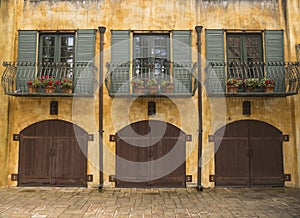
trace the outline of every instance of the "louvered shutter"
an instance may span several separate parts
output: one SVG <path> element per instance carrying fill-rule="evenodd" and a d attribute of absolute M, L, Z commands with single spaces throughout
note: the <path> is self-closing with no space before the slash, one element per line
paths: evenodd
<path fill-rule="evenodd" d="M 281 30 L 266 30 L 265 33 L 265 48 L 267 68 L 266 77 L 269 78 L 274 78 L 275 82 L 275 91 L 278 92 L 284 92 L 285 90 L 285 81 L 284 60 L 284 40 L 283 31 Z"/>
<path fill-rule="evenodd" d="M 225 67 L 224 63 L 225 59 L 224 56 L 224 31 L 222 30 L 215 30 L 207 29 L 206 32 L 206 66 L 207 64 L 206 71 L 206 80 L 205 85 L 207 93 L 208 92 L 217 92 L 221 93 L 225 91 L 226 90 L 225 75 Z M 214 64 L 213 68 L 209 65 L 210 63 Z"/>
<path fill-rule="evenodd" d="M 95 53 L 95 30 L 77 30 L 76 45 L 75 51 L 76 51 L 75 59 L 75 63 L 74 86 L 74 92 L 84 94 L 93 94 L 95 86 L 95 81 L 96 81 L 93 69 L 89 63 L 94 63 Z"/>
<path fill-rule="evenodd" d="M 19 30 L 18 35 L 18 59 L 17 57 L 18 62 L 16 80 L 16 89 L 21 91 L 24 92 L 28 92 L 28 90 L 27 83 L 30 79 L 35 77 L 36 61 L 36 53 L 37 35 L 37 31 L 36 31 Z"/>
<path fill-rule="evenodd" d="M 114 95 L 119 94 L 124 94 L 130 92 L 130 32 L 127 30 L 111 30 L 111 52 L 110 75 L 110 94 Z"/>
<path fill-rule="evenodd" d="M 191 37 L 191 32 L 190 30 L 186 31 L 179 31 L 176 30 L 172 32 L 172 50 L 173 70 L 173 74 L 175 86 L 175 88 L 174 92 L 177 93 L 184 93 L 191 94 L 192 92 L 192 70 L 193 66 L 192 62 Z"/>

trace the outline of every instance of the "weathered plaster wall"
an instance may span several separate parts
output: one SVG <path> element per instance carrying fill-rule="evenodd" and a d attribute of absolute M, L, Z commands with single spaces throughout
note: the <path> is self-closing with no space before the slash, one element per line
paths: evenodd
<path fill-rule="evenodd" d="M 14 57 L 14 24 L 15 26 L 13 3 L 10 1 L 0 1 L 0 35 L 0 76 L 2 77 L 4 69 L 2 62 L 6 60 L 12 60 Z M 8 140 L 7 136 L 8 132 L 9 118 L 8 113 L 10 104 L 9 106 L 8 96 L 4 95 L 2 87 L 0 90 L 0 127 L 1 125 L 0 134 L 0 187 L 6 185 L 7 177 L 7 165 L 8 157 L 7 155 L 9 150 L 8 147 Z"/>
<path fill-rule="evenodd" d="M 288 28 L 290 52 L 290 60 L 295 61 L 300 61 L 300 47 L 297 52 L 296 46 L 300 43 L 300 36 L 299 38 L 300 28 L 299 24 L 300 16 L 300 2 L 297 0 L 293 0 L 289 1 L 285 1 L 287 2 L 287 14 Z M 298 174 L 296 175 L 295 176 L 296 183 L 300 186 L 300 134 L 300 98 L 299 94 L 290 99 L 292 108 L 292 114 L 291 118 L 295 137 L 294 142 L 296 146 L 294 150 L 295 155 L 297 156 L 296 164 L 298 170 Z"/>
<path fill-rule="evenodd" d="M 206 28 L 243 29 L 286 29 L 281 8 L 281 1 L 270 0 L 260 1 L 237 1 L 231 0 L 225 1 L 183 0 L 125 0 L 73 1 L 69 2 L 45 1 L 38 3 L 33 3 L 17 0 L 11 3 L 4 3 L 0 7 L 1 12 L 10 11 L 5 18 L 0 18 L 2 23 L 7 23 L 6 27 L 1 26 L 0 28 L 9 30 L 10 34 L 2 34 L 0 44 L 7 54 L 0 56 L 4 60 L 17 58 L 17 29 L 55 30 L 68 29 L 95 29 L 99 26 L 105 26 L 104 64 L 110 61 L 110 29 L 155 30 L 189 29 L 193 30 L 192 38 L 193 62 L 197 59 L 195 26 L 200 25 Z M 225 123 L 243 119 L 258 119 L 270 123 L 286 134 L 290 134 L 290 142 L 284 142 L 284 153 L 285 173 L 291 173 L 293 181 L 285 184 L 292 186 L 300 183 L 292 176 L 297 174 L 297 166 L 294 142 L 299 145 L 299 138 L 293 130 L 293 124 L 290 98 L 251 98 L 252 112 L 250 117 L 242 116 L 242 99 L 215 99 L 207 98 L 204 92 L 203 101 L 203 185 L 207 187 L 214 185 L 208 182 L 208 174 L 214 174 L 213 152 L 213 144 L 207 142 L 207 134 L 212 134 Z M 192 151 L 187 160 L 187 174 L 193 175 L 193 181 L 196 182 L 197 174 L 197 95 L 192 98 L 171 100 L 163 99 L 153 99 L 157 105 L 157 115 L 153 117 L 147 117 L 147 103 L 149 99 L 140 100 L 118 99 L 111 99 L 104 88 L 104 140 L 105 148 L 104 161 L 105 181 L 108 186 L 108 175 L 114 174 L 114 162 L 115 144 L 109 141 L 109 135 L 114 134 L 119 130 L 130 123 L 146 119 L 161 119 L 180 127 L 188 134 L 193 134 L 193 141 L 188 143 L 188 150 Z M 50 98 L 19 98 L 11 97 L 9 110 L 11 118 L 8 136 L 8 140 L 10 163 L 8 169 L 8 174 L 17 173 L 18 153 L 18 143 L 11 141 L 12 134 L 17 133 L 27 126 L 38 121 L 46 119 L 61 119 L 75 122 L 81 127 L 90 133 L 95 133 L 95 142 L 89 142 L 89 157 L 90 161 L 88 173 L 94 174 L 94 181 L 90 186 L 98 185 L 98 139 L 97 135 L 98 127 L 98 99 L 96 94 L 92 99 L 78 99 L 74 106 L 74 100 L 62 98 L 55 98 L 59 103 L 59 116 L 52 116 L 48 114 Z M 203 59 L 205 56 L 205 38 L 203 29 L 202 36 L 202 49 Z M 300 40 L 297 36 L 298 28 L 294 30 L 292 40 L 293 43 Z M 96 54 L 99 55 L 99 33 L 97 33 Z M 299 107 L 295 111 L 295 117 L 299 116 Z M 1 101 L 8 98 L 1 93 Z M 294 22 L 297 24 L 299 19 L 295 18 Z M 9 182 L 9 186 L 17 184 Z M 94 58 L 98 62 L 98 55 Z M 295 100 L 297 106 L 299 98 Z M 297 0 L 292 0 L 295 5 Z"/>

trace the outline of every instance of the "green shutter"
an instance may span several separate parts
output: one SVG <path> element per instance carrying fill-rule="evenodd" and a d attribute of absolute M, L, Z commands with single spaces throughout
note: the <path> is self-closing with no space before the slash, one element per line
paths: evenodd
<path fill-rule="evenodd" d="M 30 79 L 35 77 L 36 55 L 37 33 L 37 31 L 27 31 L 19 30 L 18 35 L 18 59 L 17 57 L 18 63 L 16 79 L 16 89 L 21 91 L 23 92 L 27 92 L 28 90 L 27 83 Z"/>
<path fill-rule="evenodd" d="M 224 92 L 226 88 L 225 78 L 225 67 L 224 63 L 225 59 L 224 52 L 224 30 L 213 30 L 207 29 L 206 32 L 206 62 L 207 66 L 211 62 L 215 62 L 215 64 L 218 63 L 218 66 L 214 66 L 213 68 L 209 67 L 207 67 L 206 71 L 206 91 L 209 92 Z"/>
<path fill-rule="evenodd" d="M 127 30 L 111 30 L 111 54 L 110 75 L 111 79 L 110 88 L 110 94 L 114 95 L 119 94 L 130 93 L 130 32 Z"/>
<path fill-rule="evenodd" d="M 184 31 L 180 30 L 176 30 L 172 32 L 172 60 L 174 64 L 173 65 L 173 75 L 175 84 L 175 88 L 174 92 L 177 93 L 184 93 L 191 94 L 192 92 L 192 71 L 193 67 L 192 60 L 191 37 L 191 32 L 190 30 Z"/>
<path fill-rule="evenodd" d="M 93 71 L 91 67 L 88 67 L 88 62 L 90 63 L 94 63 L 95 53 L 95 31 L 94 29 L 92 29 L 87 30 L 78 30 L 77 33 L 76 41 L 76 45 L 75 52 L 76 50 L 75 60 L 75 68 L 74 81 L 75 87 L 74 92 L 76 93 L 87 94 L 91 94 L 94 92 L 95 76 Z M 81 63 L 84 62 L 86 63 Z"/>
<path fill-rule="evenodd" d="M 95 54 L 95 30 L 78 30 L 77 33 L 76 48 L 76 52 L 75 61 L 78 62 L 94 62 Z"/>
<path fill-rule="evenodd" d="M 266 30 L 265 33 L 265 48 L 266 58 L 267 68 L 266 77 L 269 78 L 274 78 L 275 80 L 275 91 L 279 92 L 283 92 L 285 91 L 285 87 L 284 54 L 284 40 L 283 31 L 281 30 Z"/>

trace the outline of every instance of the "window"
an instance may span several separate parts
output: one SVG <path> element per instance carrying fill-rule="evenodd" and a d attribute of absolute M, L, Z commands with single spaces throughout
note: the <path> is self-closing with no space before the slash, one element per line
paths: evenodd
<path fill-rule="evenodd" d="M 79 30 L 73 31 L 47 32 L 32 30 L 19 30 L 18 39 L 18 59 L 16 81 L 16 90 L 20 93 L 24 93 L 28 92 L 27 82 L 33 78 L 45 76 L 50 76 L 61 79 L 68 77 L 73 79 L 74 89 L 79 94 L 91 94 L 94 92 L 95 82 L 95 76 L 94 74 L 96 69 L 93 64 L 95 56 L 95 34 L 96 30 L 93 29 Z"/>
<path fill-rule="evenodd" d="M 106 78 L 106 82 L 110 96 L 119 96 L 131 94 L 133 89 L 131 84 L 132 79 L 141 79 L 145 82 L 149 79 L 156 79 L 159 84 L 163 79 L 172 82 L 175 88 L 174 93 L 190 96 L 193 95 L 196 89 L 194 72 L 196 68 L 194 63 L 192 62 L 191 35 L 191 30 L 154 31 L 145 31 L 111 30 L 111 62 L 107 63 L 109 77 Z"/>
<path fill-rule="evenodd" d="M 42 65 L 43 70 L 42 74 L 61 77 L 64 76 L 71 77 L 73 76 L 74 56 L 74 34 L 41 34 L 40 36 L 39 61 Z M 65 69 L 59 73 L 64 73 L 64 75 L 55 75 L 56 73 L 54 67 L 57 63 L 58 64 Z M 49 70 L 51 72 L 45 72 Z"/>
<path fill-rule="evenodd" d="M 167 74 L 169 74 L 169 63 L 170 57 L 169 34 L 159 34 L 155 35 L 143 34 L 134 34 L 134 46 L 133 51 L 134 63 L 134 75 L 132 75 L 136 77 L 147 78 L 156 78 L 163 77 Z"/>
<path fill-rule="evenodd" d="M 262 46 L 262 39 L 261 34 L 253 33 L 244 33 L 240 34 L 236 33 L 228 33 L 226 36 L 227 58 L 229 77 L 243 78 L 246 77 L 263 77 L 263 66 L 262 61 L 263 63 Z"/>

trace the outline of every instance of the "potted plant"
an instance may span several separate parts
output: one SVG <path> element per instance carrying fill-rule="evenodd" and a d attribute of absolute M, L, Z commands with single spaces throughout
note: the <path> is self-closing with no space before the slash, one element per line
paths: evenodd
<path fill-rule="evenodd" d="M 136 78 L 131 81 L 133 88 L 133 92 L 138 93 L 144 93 L 144 87 L 145 89 L 144 85 L 144 81 L 138 78 Z"/>
<path fill-rule="evenodd" d="M 258 78 L 248 78 L 244 80 L 244 84 L 246 92 L 254 92 L 257 87 L 259 87 L 259 85 L 260 83 Z"/>
<path fill-rule="evenodd" d="M 231 79 L 228 79 L 226 84 L 227 86 L 227 92 L 234 92 L 234 93 L 238 91 L 238 87 L 242 84 L 242 80 L 234 78 L 229 78 Z"/>
<path fill-rule="evenodd" d="M 264 78 L 261 80 L 261 84 L 264 89 L 265 92 L 269 93 L 274 92 L 275 82 L 275 80 L 271 78 L 267 79 L 268 78 Z"/>
<path fill-rule="evenodd" d="M 73 85 L 73 80 L 68 78 L 64 78 L 59 82 L 61 83 L 61 87 L 63 91 L 63 93 L 70 94 L 72 93 Z"/>
<path fill-rule="evenodd" d="M 174 89 L 174 85 L 171 81 L 167 80 L 161 80 L 160 87 L 161 87 L 161 91 L 164 93 L 172 93 Z"/>
<path fill-rule="evenodd" d="M 53 93 L 54 93 L 56 84 L 56 82 L 55 78 L 48 76 L 42 76 L 41 79 L 43 83 L 45 88 L 45 92 L 50 94 Z"/>
<path fill-rule="evenodd" d="M 27 82 L 28 88 L 28 92 L 30 93 L 34 93 L 38 92 L 38 90 L 43 84 L 40 78 L 36 77 L 37 78 L 32 79 Z"/>
<path fill-rule="evenodd" d="M 148 89 L 148 93 L 151 94 L 157 94 L 158 90 L 158 83 L 156 79 L 151 79 L 146 81 L 146 86 Z"/>

